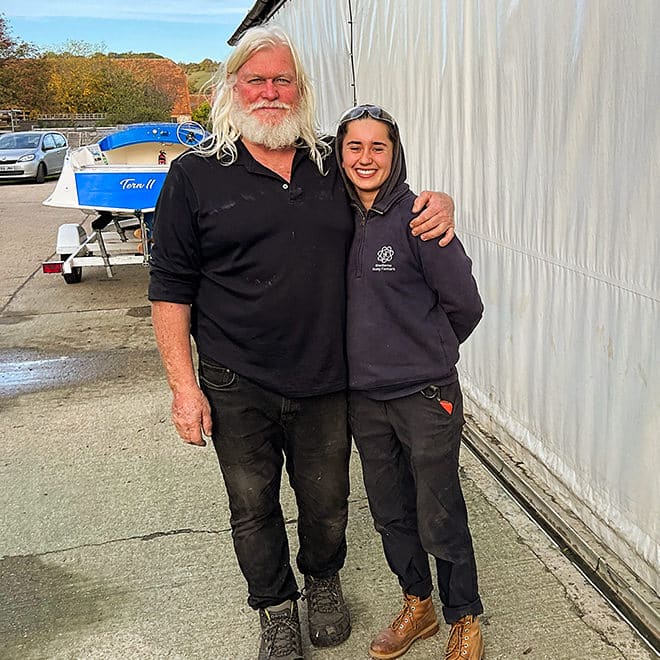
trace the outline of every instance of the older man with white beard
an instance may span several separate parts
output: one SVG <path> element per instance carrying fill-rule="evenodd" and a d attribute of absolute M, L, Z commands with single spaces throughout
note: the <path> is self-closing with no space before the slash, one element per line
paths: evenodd
<path fill-rule="evenodd" d="M 328 140 L 314 129 L 314 97 L 298 56 L 288 37 L 276 27 L 248 30 L 220 70 L 211 117 L 212 141 L 172 162 L 156 211 L 149 294 L 156 337 L 173 395 L 172 416 L 179 435 L 189 444 L 205 446 L 204 435 L 211 436 L 228 494 L 233 541 L 240 568 L 247 580 L 249 605 L 259 611 L 262 630 L 259 660 L 274 658 L 292 660 L 303 657 L 297 603 L 300 593 L 290 564 L 288 540 L 278 495 L 284 461 L 298 507 L 298 567 L 303 576 L 311 642 L 318 646 L 334 646 L 349 637 L 351 626 L 338 575 L 345 561 L 350 438 L 346 415 L 345 310 L 345 265 L 354 227 L 347 196 Z M 433 238 L 447 232 L 444 243 L 453 237 L 453 202 L 445 195 L 427 193 L 416 205 L 432 202 L 419 219 L 415 232 Z M 199 356 L 198 383 L 193 364 L 191 334 Z"/>

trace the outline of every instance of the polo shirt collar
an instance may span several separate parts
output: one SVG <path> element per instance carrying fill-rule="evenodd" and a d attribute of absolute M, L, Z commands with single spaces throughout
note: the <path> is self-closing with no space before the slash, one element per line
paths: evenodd
<path fill-rule="evenodd" d="M 240 139 L 236 143 L 238 155 L 237 154 L 236 164 L 243 166 L 248 172 L 258 174 L 265 174 L 281 178 L 271 170 L 257 161 L 252 155 Z M 305 145 L 301 146 L 297 146 L 292 166 L 292 173 L 300 162 L 304 159 L 309 157 L 309 148 Z"/>

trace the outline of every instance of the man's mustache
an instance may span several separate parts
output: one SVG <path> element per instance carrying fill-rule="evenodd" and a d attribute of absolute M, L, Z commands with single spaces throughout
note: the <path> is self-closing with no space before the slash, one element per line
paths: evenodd
<path fill-rule="evenodd" d="M 270 102 L 266 101 L 260 101 L 252 104 L 248 108 L 248 112 L 252 112 L 252 111 L 265 108 L 274 109 L 285 109 L 290 110 L 292 105 L 277 101 Z"/>

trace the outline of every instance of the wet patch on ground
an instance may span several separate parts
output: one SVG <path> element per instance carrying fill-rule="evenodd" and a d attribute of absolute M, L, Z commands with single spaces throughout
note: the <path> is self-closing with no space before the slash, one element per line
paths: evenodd
<path fill-rule="evenodd" d="M 0 398 L 4 398 L 32 392 L 65 388 L 97 381 L 124 379 L 131 377 L 139 378 L 149 374 L 158 374 L 160 367 L 160 361 L 156 349 L 127 348 L 92 352 L 64 352 L 60 354 L 50 354 L 29 349 L 0 350 Z"/>
<path fill-rule="evenodd" d="M 82 629 L 103 619 L 102 605 L 110 596 L 104 585 L 72 570 L 66 570 L 60 566 L 33 556 L 0 558 L 0 601 L 3 605 L 0 620 L 1 657 L 10 658 L 30 657 L 30 650 L 39 649 L 41 653 L 47 646 L 48 640 L 56 638 L 64 633 Z"/>

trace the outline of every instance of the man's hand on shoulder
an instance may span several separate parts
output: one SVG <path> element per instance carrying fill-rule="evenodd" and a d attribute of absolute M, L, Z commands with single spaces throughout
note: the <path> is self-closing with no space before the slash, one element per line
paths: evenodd
<path fill-rule="evenodd" d="M 173 394 L 172 409 L 172 420 L 180 437 L 187 443 L 199 446 L 205 446 L 206 442 L 202 434 L 210 436 L 212 431 L 211 410 L 208 401 L 199 387 L 193 387 L 178 391 Z"/>
<path fill-rule="evenodd" d="M 416 199 L 412 209 L 412 213 L 420 213 L 410 223 L 412 234 L 426 241 L 431 239 L 440 238 L 439 245 L 445 247 L 454 237 L 454 203 L 451 196 L 442 192 L 422 191 Z"/>

